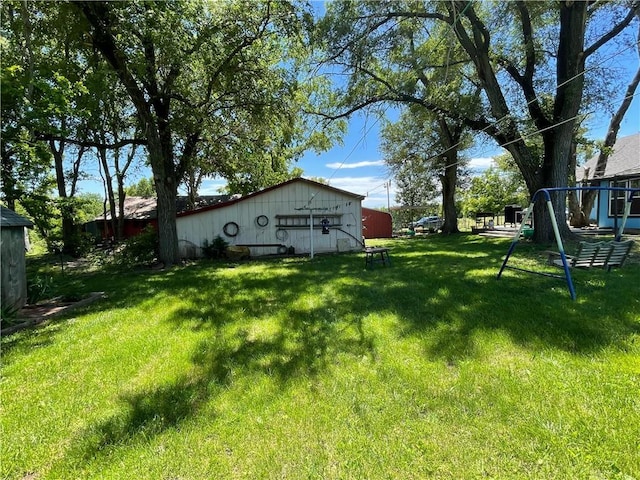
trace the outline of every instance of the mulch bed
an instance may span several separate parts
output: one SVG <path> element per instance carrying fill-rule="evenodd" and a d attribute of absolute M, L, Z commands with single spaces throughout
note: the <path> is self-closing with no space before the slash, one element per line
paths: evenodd
<path fill-rule="evenodd" d="M 52 299 L 32 305 L 27 305 L 20 310 L 17 314 L 13 324 L 1 330 L 0 335 L 5 336 L 30 327 L 41 324 L 55 317 L 74 309 L 88 305 L 100 299 L 105 297 L 104 292 L 92 292 L 89 296 L 77 301 L 65 301 L 60 298 L 56 298 Z"/>

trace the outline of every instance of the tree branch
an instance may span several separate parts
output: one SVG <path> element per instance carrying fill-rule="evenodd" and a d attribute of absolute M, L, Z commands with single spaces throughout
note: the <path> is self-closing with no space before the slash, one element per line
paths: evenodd
<path fill-rule="evenodd" d="M 593 44 L 584 50 L 584 57 L 586 58 L 597 51 L 601 47 L 620 33 L 623 29 L 627 27 L 636 15 L 640 15 L 640 2 L 634 1 L 631 5 L 627 16 Z"/>
<path fill-rule="evenodd" d="M 81 140 L 40 132 L 34 132 L 35 140 L 53 142 L 57 141 L 75 145 L 85 148 L 93 148 L 114 149 L 121 148 L 128 145 L 146 145 L 147 141 L 144 139 L 123 139 L 114 143 L 106 143 L 88 140 Z"/>
<path fill-rule="evenodd" d="M 399 12 L 390 12 L 385 14 L 386 19 L 399 18 L 416 18 L 431 19 L 440 20 L 450 24 L 454 23 L 451 17 L 435 12 L 421 12 L 401 11 Z"/>
<path fill-rule="evenodd" d="M 152 116 L 144 95 L 128 67 L 124 53 L 118 47 L 111 29 L 111 23 L 109 19 L 109 12 L 107 4 L 102 2 L 82 1 L 75 4 L 82 12 L 93 28 L 91 34 L 93 44 L 104 56 L 122 82 L 130 96 L 132 101 L 145 128 L 151 134 L 153 129 L 147 128 L 153 124 Z"/>
<path fill-rule="evenodd" d="M 526 64 L 524 76 L 530 84 L 532 82 L 536 60 L 534 46 L 533 34 L 531 20 L 525 2 L 519 0 L 516 4 L 521 18 L 522 32 L 526 58 Z"/>

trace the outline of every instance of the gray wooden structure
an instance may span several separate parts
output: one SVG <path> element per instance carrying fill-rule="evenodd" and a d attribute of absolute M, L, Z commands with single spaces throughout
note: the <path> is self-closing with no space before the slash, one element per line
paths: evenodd
<path fill-rule="evenodd" d="M 0 222 L 0 286 L 1 296 L 0 301 L 3 310 L 17 310 L 23 307 L 27 299 L 27 290 L 25 248 L 25 228 L 33 228 L 33 223 L 10 209 L 0 206 L 1 217 Z"/>

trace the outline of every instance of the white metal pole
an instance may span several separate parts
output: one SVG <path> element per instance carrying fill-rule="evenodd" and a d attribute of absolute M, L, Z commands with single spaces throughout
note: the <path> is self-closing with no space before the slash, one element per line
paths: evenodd
<path fill-rule="evenodd" d="M 553 205 L 550 199 L 546 201 L 548 210 L 550 217 L 551 222 L 554 233 L 558 247 L 559 253 L 564 253 L 564 247 L 559 230 L 554 210 Z"/>
<path fill-rule="evenodd" d="M 314 240 L 313 235 L 314 237 L 313 226 L 314 228 L 313 221 L 313 211 L 310 207 L 310 255 L 310 259 L 314 259 Z"/>
<path fill-rule="evenodd" d="M 627 201 L 625 205 L 625 208 L 619 229 L 617 233 L 616 238 L 617 241 L 621 241 L 624 230 L 627 220 L 628 217 L 630 213 L 631 205 L 631 201 Z M 617 201 L 617 196 L 616 199 Z"/>

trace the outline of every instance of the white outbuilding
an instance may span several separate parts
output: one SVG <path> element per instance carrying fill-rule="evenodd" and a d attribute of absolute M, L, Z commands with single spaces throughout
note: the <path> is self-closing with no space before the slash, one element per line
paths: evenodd
<path fill-rule="evenodd" d="M 177 229 L 181 256 L 185 258 L 201 257 L 205 240 L 210 244 L 218 235 L 232 245 L 249 247 L 251 256 L 292 253 L 299 254 L 357 251 L 362 249 L 362 196 L 302 178 L 296 178 L 245 196 L 222 203 L 177 214 Z"/>

